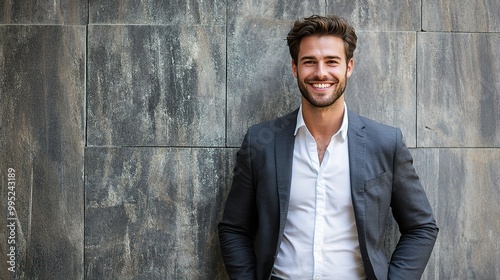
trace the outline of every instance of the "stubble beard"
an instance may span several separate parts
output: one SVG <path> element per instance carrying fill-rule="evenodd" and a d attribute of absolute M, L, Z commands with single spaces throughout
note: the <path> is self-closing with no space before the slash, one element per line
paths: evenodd
<path fill-rule="evenodd" d="M 335 90 L 331 94 L 328 99 L 324 100 L 318 100 L 313 97 L 307 89 L 305 83 L 307 83 L 306 79 L 303 83 L 299 77 L 297 77 L 297 81 L 299 89 L 302 95 L 307 101 L 311 107 L 318 109 L 325 109 L 333 105 L 344 93 L 346 86 L 347 77 L 347 73 L 346 73 L 343 81 L 338 81 L 335 86 Z M 318 81 L 316 78 L 314 81 Z"/>

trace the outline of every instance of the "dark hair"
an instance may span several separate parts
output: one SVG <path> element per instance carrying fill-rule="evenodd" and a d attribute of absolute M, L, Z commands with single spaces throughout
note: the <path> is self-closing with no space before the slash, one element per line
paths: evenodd
<path fill-rule="evenodd" d="M 292 28 L 287 35 L 287 44 L 289 47 L 290 54 L 295 64 L 297 64 L 299 49 L 302 38 L 309 36 L 321 36 L 330 35 L 338 37 L 344 41 L 344 45 L 347 63 L 353 56 L 354 51 L 356 47 L 357 36 L 356 36 L 354 28 L 343 18 L 335 15 L 323 16 L 314 15 L 310 17 L 295 21 Z"/>

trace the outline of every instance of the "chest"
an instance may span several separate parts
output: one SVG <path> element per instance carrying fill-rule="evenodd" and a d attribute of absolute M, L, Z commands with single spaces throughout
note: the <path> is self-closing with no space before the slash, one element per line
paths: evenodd
<path fill-rule="evenodd" d="M 348 143 L 340 138 L 341 137 L 333 138 L 325 147 L 325 142 L 306 141 L 296 140 L 293 157 L 292 178 L 290 197 L 290 207 L 296 206 L 301 208 L 305 207 L 314 208 L 319 205 L 324 205 L 325 209 L 332 209 L 341 208 L 347 205 L 351 205 L 350 170 L 349 165 Z"/>

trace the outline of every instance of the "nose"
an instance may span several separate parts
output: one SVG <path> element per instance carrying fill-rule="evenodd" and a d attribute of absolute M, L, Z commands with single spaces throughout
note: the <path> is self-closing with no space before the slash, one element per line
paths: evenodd
<path fill-rule="evenodd" d="M 316 67 L 315 76 L 320 79 L 323 79 L 327 77 L 327 70 L 326 65 L 322 62 L 318 62 Z"/>

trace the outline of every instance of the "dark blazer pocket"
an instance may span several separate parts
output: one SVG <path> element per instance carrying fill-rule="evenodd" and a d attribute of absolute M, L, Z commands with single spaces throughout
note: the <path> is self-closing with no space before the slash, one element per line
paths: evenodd
<path fill-rule="evenodd" d="M 374 178 L 364 182 L 364 190 L 366 191 L 372 187 L 384 184 L 390 183 L 390 173 L 388 172 L 384 172 L 384 173 Z"/>

